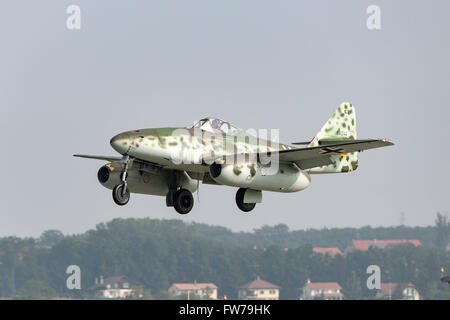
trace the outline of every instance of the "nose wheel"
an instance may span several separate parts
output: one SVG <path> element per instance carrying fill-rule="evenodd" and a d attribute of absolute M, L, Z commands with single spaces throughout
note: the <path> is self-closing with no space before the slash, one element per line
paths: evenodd
<path fill-rule="evenodd" d="M 120 184 L 116 186 L 115 186 L 112 193 L 113 199 L 116 204 L 122 206 L 127 204 L 130 198 L 130 193 L 128 188 L 124 184 Z"/>
<path fill-rule="evenodd" d="M 121 161 L 124 165 L 123 172 L 122 170 L 121 177 L 122 183 L 118 185 L 115 186 L 112 192 L 112 196 L 115 203 L 122 206 L 127 204 L 130 198 L 130 192 L 127 186 L 126 177 L 127 179 L 127 171 L 129 166 L 129 162 L 130 162 L 129 158 L 126 154 Z"/>

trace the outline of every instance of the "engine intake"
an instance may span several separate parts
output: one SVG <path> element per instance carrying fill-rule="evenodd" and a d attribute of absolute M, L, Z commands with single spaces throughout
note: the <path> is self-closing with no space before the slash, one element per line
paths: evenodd
<path fill-rule="evenodd" d="M 109 169 L 105 166 L 104 166 L 100 168 L 97 174 L 98 179 L 100 183 L 106 183 L 108 180 L 110 175 L 109 174 Z"/>
<path fill-rule="evenodd" d="M 215 178 L 219 177 L 222 171 L 222 165 L 217 163 L 213 163 L 210 167 L 210 174 L 212 178 Z"/>
<path fill-rule="evenodd" d="M 127 171 L 127 185 L 130 192 L 135 193 L 154 195 L 166 196 L 169 191 L 169 185 L 173 178 L 173 172 L 168 170 L 162 170 L 157 173 L 132 168 Z M 116 162 L 112 162 L 101 167 L 98 171 L 97 176 L 98 180 L 103 187 L 111 190 L 118 185 L 122 183 L 121 176 L 123 168 L 122 164 Z M 188 190 L 194 193 L 197 189 L 198 183 L 187 174 L 188 173 L 183 172 L 180 177 L 180 187 Z"/>

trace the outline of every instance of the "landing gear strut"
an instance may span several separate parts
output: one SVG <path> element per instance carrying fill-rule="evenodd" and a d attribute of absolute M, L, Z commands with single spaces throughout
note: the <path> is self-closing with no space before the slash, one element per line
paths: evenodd
<path fill-rule="evenodd" d="M 112 196 L 115 203 L 122 206 L 127 204 L 130 198 L 130 192 L 127 186 L 126 177 L 127 179 L 127 172 L 129 165 L 130 160 L 128 155 L 125 155 L 121 161 L 124 165 L 123 172 L 122 170 L 121 177 L 122 183 L 114 187 L 113 191 L 112 192 Z"/>
<path fill-rule="evenodd" d="M 236 194 L 235 200 L 236 198 L 236 203 L 239 209 L 245 212 L 249 212 L 255 208 L 256 203 L 244 203 L 244 196 L 247 189 L 241 188 L 239 188 Z"/>

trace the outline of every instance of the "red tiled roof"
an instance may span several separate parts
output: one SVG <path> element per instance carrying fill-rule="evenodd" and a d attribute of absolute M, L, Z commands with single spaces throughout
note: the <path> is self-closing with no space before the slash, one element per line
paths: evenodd
<path fill-rule="evenodd" d="M 336 282 L 307 282 L 306 286 L 311 289 L 337 289 L 341 290 L 343 288 Z"/>
<path fill-rule="evenodd" d="M 276 285 L 266 281 L 262 280 L 258 277 L 257 279 L 240 287 L 242 289 L 277 289 L 280 287 Z"/>
<path fill-rule="evenodd" d="M 418 240 L 405 240 L 401 239 L 403 240 L 354 240 L 352 241 L 353 247 L 357 250 L 367 251 L 370 247 L 375 247 L 380 246 L 381 248 L 392 247 L 398 245 L 410 243 L 417 247 L 418 246 L 422 246 L 422 243 Z"/>
<path fill-rule="evenodd" d="M 205 289 L 208 287 L 212 289 L 217 289 L 217 287 L 215 284 L 211 283 L 173 283 L 173 286 L 177 288 L 179 290 L 200 290 Z"/>
<path fill-rule="evenodd" d="M 325 248 L 315 247 L 317 248 L 313 248 L 313 252 L 320 254 L 328 254 L 333 257 L 338 254 L 341 255 L 343 254 L 339 248 Z"/>

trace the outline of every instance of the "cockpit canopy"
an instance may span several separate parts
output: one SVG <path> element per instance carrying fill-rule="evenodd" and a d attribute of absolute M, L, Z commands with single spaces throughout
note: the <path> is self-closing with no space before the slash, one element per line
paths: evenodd
<path fill-rule="evenodd" d="M 227 134 L 234 135 L 242 131 L 243 130 L 236 127 L 235 127 L 228 122 L 222 120 L 217 118 L 208 117 L 200 120 L 192 127 L 195 128 L 199 128 L 206 131 L 211 132 L 219 132 Z"/>

